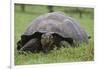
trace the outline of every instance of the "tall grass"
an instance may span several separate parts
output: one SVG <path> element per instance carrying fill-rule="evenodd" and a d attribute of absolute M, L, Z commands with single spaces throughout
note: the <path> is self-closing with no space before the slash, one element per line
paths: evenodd
<path fill-rule="evenodd" d="M 66 62 L 73 62 L 88 61 L 93 61 L 94 59 L 94 49 L 93 44 L 89 43 L 88 45 L 84 44 L 83 44 L 78 47 L 72 48 L 73 47 L 66 48 L 62 48 L 59 50 L 53 50 L 51 51 L 47 54 L 41 52 L 39 53 L 29 53 L 25 55 L 23 54 L 24 55 L 20 54 L 21 55 L 17 54 L 16 55 L 16 60 L 15 58 L 16 64 L 15 62 L 16 65 L 19 64 L 17 65 L 22 64 L 41 64 L 46 63 L 44 64 L 49 63 L 57 63 L 61 62 L 59 63 Z"/>

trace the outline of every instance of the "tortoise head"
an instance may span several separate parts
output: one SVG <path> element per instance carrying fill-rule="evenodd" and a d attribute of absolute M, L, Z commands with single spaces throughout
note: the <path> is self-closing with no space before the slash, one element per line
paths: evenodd
<path fill-rule="evenodd" d="M 43 34 L 42 34 L 41 38 L 41 42 L 43 50 L 45 53 L 52 49 L 52 46 L 54 42 L 54 39 L 52 33 L 45 33 Z"/>

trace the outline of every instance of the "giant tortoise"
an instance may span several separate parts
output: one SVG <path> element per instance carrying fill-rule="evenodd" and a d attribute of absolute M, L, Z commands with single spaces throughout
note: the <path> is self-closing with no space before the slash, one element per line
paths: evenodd
<path fill-rule="evenodd" d="M 65 15 L 64 13 L 60 12 L 51 12 L 53 13 L 48 13 L 40 16 L 33 20 L 31 24 L 30 24 L 26 30 L 21 36 L 21 40 L 19 42 L 18 40 L 17 46 L 18 44 L 17 49 L 20 50 L 27 50 L 27 49 L 29 46 L 31 50 L 32 50 L 36 49 L 40 47 L 42 51 L 46 52 L 52 49 L 56 46 L 59 48 L 61 47 L 61 41 L 65 41 L 69 43 L 72 47 L 74 45 L 84 43 L 82 42 L 88 43 L 89 36 L 88 35 L 85 31 L 84 28 L 81 27 L 79 23 L 79 22 L 74 19 L 70 17 Z"/>

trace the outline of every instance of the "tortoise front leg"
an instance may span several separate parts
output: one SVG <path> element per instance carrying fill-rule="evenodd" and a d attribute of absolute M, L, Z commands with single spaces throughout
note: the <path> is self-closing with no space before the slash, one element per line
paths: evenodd
<path fill-rule="evenodd" d="M 38 39 L 35 38 L 30 40 L 19 50 L 22 51 L 27 51 L 34 52 L 38 52 L 40 50 L 41 46 L 38 40 Z"/>

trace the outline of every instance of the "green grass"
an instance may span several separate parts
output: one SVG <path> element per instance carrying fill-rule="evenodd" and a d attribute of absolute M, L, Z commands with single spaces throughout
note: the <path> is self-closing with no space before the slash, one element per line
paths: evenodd
<path fill-rule="evenodd" d="M 19 6 L 15 6 L 15 19 L 14 17 L 15 21 L 15 44 L 14 42 L 15 46 L 15 65 L 19 65 L 32 64 L 39 64 L 54 63 L 72 62 L 88 61 L 93 61 L 94 59 L 94 22 L 92 17 L 91 19 L 91 15 L 93 14 L 83 14 L 83 17 L 81 18 L 78 17 L 80 16 L 76 13 L 65 13 L 65 14 L 74 18 L 79 21 L 81 25 L 89 34 L 92 38 L 90 40 L 89 44 L 83 44 L 78 47 L 72 48 L 73 47 L 66 48 L 62 48 L 59 50 L 53 50 L 47 54 L 41 53 L 43 52 L 37 53 L 30 53 L 26 55 L 22 55 L 18 54 L 16 49 L 17 45 L 16 44 L 19 39 L 20 41 L 20 38 L 21 34 L 22 34 L 33 19 L 40 15 L 48 12 L 48 11 L 45 6 L 26 6 L 26 12 L 24 12 L 24 13 L 20 11 L 20 7 Z M 60 8 L 56 7 L 55 7 L 55 11 L 62 11 L 65 9 L 61 7 Z"/>

